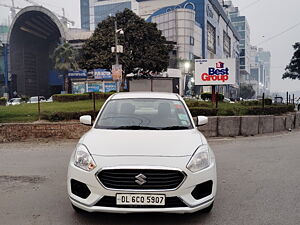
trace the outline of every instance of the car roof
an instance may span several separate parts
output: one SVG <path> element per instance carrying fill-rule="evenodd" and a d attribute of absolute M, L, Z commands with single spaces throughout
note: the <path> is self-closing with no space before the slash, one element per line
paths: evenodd
<path fill-rule="evenodd" d="M 165 99 L 178 100 L 181 98 L 176 94 L 172 93 L 156 92 L 123 92 L 121 93 L 117 93 L 113 95 L 111 99 L 122 99 L 139 98 L 148 98 Z"/>

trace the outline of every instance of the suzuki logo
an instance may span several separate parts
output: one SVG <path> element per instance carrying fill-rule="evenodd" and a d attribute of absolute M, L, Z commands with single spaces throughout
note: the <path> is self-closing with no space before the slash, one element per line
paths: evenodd
<path fill-rule="evenodd" d="M 137 179 L 135 181 L 137 184 L 142 185 L 146 183 L 147 181 L 146 182 L 147 177 L 145 175 L 141 174 L 138 175 L 134 177 Z"/>

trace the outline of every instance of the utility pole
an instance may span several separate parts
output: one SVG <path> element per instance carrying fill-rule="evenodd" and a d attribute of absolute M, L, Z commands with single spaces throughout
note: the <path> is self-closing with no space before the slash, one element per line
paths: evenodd
<path fill-rule="evenodd" d="M 118 29 L 117 23 L 117 19 L 115 16 L 114 27 L 115 47 L 112 47 L 112 52 L 115 53 L 115 65 L 112 66 L 113 79 L 116 81 L 116 88 L 118 93 L 120 90 L 120 79 L 123 84 L 122 64 L 121 66 L 119 63 L 119 54 L 117 53 L 122 53 L 123 51 L 123 46 L 118 44 L 118 34 L 124 34 L 124 32 L 122 29 Z M 120 74 L 121 72 L 121 76 Z"/>
<path fill-rule="evenodd" d="M 115 28 L 115 58 L 116 66 L 119 66 L 119 62 L 118 51 L 118 39 L 117 35 L 118 31 L 117 26 L 117 18 L 115 18 L 115 24 L 114 22 Z"/>

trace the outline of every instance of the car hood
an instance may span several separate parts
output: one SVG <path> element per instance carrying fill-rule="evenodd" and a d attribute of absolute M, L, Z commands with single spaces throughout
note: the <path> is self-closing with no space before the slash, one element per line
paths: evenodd
<path fill-rule="evenodd" d="M 107 156 L 174 156 L 178 157 L 183 156 L 191 156 L 200 145 L 207 143 L 203 135 L 197 129 L 183 130 L 154 131 L 150 130 L 113 130 L 95 129 L 93 128 L 83 136 L 79 142 L 85 145 L 89 150 L 92 155 Z"/>

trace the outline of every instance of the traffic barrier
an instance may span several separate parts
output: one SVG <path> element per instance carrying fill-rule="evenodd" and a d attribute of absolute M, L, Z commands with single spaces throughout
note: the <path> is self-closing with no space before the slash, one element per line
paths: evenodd
<path fill-rule="evenodd" d="M 242 116 L 241 119 L 241 135 L 244 136 L 253 136 L 258 134 L 259 130 L 259 124 L 260 118 L 257 116 Z"/>
<path fill-rule="evenodd" d="M 296 129 L 300 128 L 300 112 L 297 112 L 295 115 L 295 129 Z"/>
<path fill-rule="evenodd" d="M 278 132 L 286 130 L 286 116 L 275 116 L 274 119 L 274 132 Z"/>
<path fill-rule="evenodd" d="M 218 136 L 225 137 L 233 137 L 238 136 L 240 135 L 240 131 L 241 119 L 240 117 L 233 116 L 229 116 L 225 117 L 221 116 L 222 117 L 218 117 Z"/>
<path fill-rule="evenodd" d="M 264 116 L 259 116 L 259 134 L 272 133 L 274 132 L 274 116 L 272 115 L 266 115 Z"/>
<path fill-rule="evenodd" d="M 218 135 L 217 131 L 218 125 L 218 117 L 214 116 L 215 117 L 209 117 L 208 120 L 208 124 L 199 127 L 198 130 L 202 132 L 205 136 L 210 137 L 217 137 Z"/>

